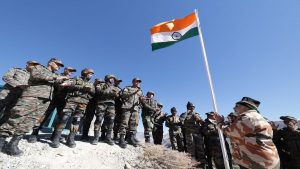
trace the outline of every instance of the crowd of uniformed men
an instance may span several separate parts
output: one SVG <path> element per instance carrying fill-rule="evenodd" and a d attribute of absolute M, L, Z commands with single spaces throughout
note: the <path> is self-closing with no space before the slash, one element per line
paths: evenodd
<path fill-rule="evenodd" d="M 169 135 L 172 149 L 188 153 L 200 162 L 202 168 L 213 168 L 213 163 L 216 168 L 225 168 L 217 128 L 223 130 L 224 136 L 230 139 L 231 150 L 225 138 L 225 146 L 227 150 L 229 164 L 232 168 L 232 160 L 242 168 L 282 168 L 287 169 L 300 168 L 300 131 L 298 127 L 296 118 L 288 116 L 280 117 L 288 127 L 280 129 L 272 122 L 267 121 L 258 111 L 259 101 L 246 97 L 235 104 L 234 113 L 230 113 L 226 120 L 216 112 L 206 113 L 207 117 L 204 121 L 195 110 L 195 105 L 189 101 L 186 106 L 187 110 L 178 117 L 176 107 L 171 108 L 171 115 L 167 116 L 162 110 L 163 105 L 155 100 L 153 91 L 148 91 L 144 97 L 140 84 L 142 80 L 134 77 L 131 85 L 122 89 L 119 85 L 123 81 L 112 75 L 106 75 L 104 80 L 97 78 L 94 82 L 90 81 L 95 71 L 89 68 L 82 69 L 80 77 L 70 77 L 77 70 L 71 67 L 65 67 L 64 72 L 60 74 L 54 72 L 65 66 L 61 61 L 55 58 L 51 58 L 46 67 L 35 61 L 28 61 L 25 68 L 11 68 L 3 77 L 4 85 L 0 95 L 0 139 L 0 150 L 12 156 L 19 156 L 24 153 L 19 149 L 18 144 L 25 134 L 32 130 L 27 142 L 33 143 L 38 140 L 39 131 L 56 108 L 57 118 L 51 138 L 51 144 L 52 148 L 58 148 L 62 139 L 62 132 L 67 126 L 70 131 L 65 143 L 72 148 L 76 146 L 75 137 L 78 131 L 82 131 L 81 140 L 89 141 L 89 132 L 91 121 L 94 117 L 94 135 L 91 140 L 91 144 L 95 145 L 101 140 L 111 145 L 118 144 L 125 149 L 128 143 L 136 147 L 138 143 L 136 136 L 140 110 L 144 129 L 145 142 L 149 143 L 152 134 L 154 144 L 162 144 L 163 134 L 163 124 L 169 128 Z M 7 137 L 12 137 L 10 141 L 6 141 Z"/>

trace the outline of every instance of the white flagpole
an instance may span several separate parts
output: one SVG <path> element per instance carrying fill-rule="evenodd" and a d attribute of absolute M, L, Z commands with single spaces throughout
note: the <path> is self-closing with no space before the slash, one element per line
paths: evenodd
<path fill-rule="evenodd" d="M 207 74 L 210 88 L 212 100 L 213 104 L 214 112 L 218 112 L 216 100 L 214 90 L 212 81 L 209 67 L 207 59 L 205 47 L 203 38 L 200 26 L 200 22 L 199 20 L 198 13 L 197 9 L 195 9 L 195 13 L 197 20 L 198 28 L 200 43 L 201 44 L 203 60 L 204 62 Z M 222 152 L 223 157 L 224 161 L 224 164 L 226 169 L 230 169 L 229 164 L 228 157 L 225 145 L 222 129 L 218 128 L 218 132 L 220 140 Z"/>

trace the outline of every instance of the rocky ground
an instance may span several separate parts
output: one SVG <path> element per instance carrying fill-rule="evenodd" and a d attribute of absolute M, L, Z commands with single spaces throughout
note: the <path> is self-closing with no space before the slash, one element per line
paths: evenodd
<path fill-rule="evenodd" d="M 79 141 L 76 142 L 77 146 L 72 149 L 63 144 L 59 148 L 55 149 L 50 147 L 49 142 L 48 136 L 44 135 L 42 139 L 38 142 L 33 144 L 28 143 L 25 139 L 22 140 L 19 147 L 24 151 L 24 155 L 21 157 L 15 157 L 9 156 L 3 153 L 0 153 L 0 168 L 3 169 L 55 169 L 57 168 L 70 169 L 124 169 L 124 165 L 131 166 L 135 166 L 137 162 L 138 157 L 143 155 L 143 148 L 139 147 L 135 148 L 129 145 L 125 150 L 116 145 L 112 146 L 104 143 L 99 142 L 99 144 L 95 146 L 87 142 L 83 142 Z"/>

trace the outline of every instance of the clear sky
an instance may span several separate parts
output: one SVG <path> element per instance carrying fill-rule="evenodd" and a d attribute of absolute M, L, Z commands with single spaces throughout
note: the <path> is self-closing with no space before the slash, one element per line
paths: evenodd
<path fill-rule="evenodd" d="M 0 4 L 0 74 L 2 75 L 12 67 L 24 67 L 26 61 L 33 59 L 45 65 L 50 57 L 58 57 L 68 66 L 72 66 L 80 70 L 88 66 L 95 70 L 95 77 L 103 77 L 110 72 L 123 80 L 122 87 L 130 85 L 133 77 L 139 76 L 143 81 L 141 86 L 145 94 L 148 90 L 153 90 L 158 101 L 164 104 L 164 111 L 169 113 L 170 107 L 175 106 L 179 113 L 184 112 L 187 101 L 193 102 L 201 116 L 205 117 L 205 113 L 213 110 L 209 88 L 201 53 L 200 43 L 198 37 L 191 38 L 166 48 L 152 52 L 151 48 L 149 28 L 161 22 L 183 17 L 198 9 L 205 43 L 215 89 L 219 112 L 225 116 L 233 110 L 234 104 L 244 96 L 252 97 L 261 101 L 260 111 L 266 117 L 272 120 L 279 120 L 280 115 L 292 115 L 299 119 L 300 83 L 299 75 L 300 69 L 300 0 L 250 0 L 246 1 L 230 0 L 222 1 L 200 0 L 196 1 L 164 0 L 118 0 L 101 1 L 97 0 L 82 1 L 76 0 L 44 0 L 8 1 L 2 0 Z"/>

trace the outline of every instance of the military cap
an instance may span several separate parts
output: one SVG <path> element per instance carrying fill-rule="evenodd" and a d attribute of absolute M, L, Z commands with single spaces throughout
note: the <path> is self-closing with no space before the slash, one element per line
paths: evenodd
<path fill-rule="evenodd" d="M 114 78 L 115 80 L 115 76 L 111 74 L 107 74 L 109 75 L 106 75 L 104 80 L 106 81 L 111 78 Z"/>
<path fill-rule="evenodd" d="M 204 114 L 208 115 L 206 116 L 210 115 L 214 115 L 216 113 L 214 112 L 208 112 Z"/>
<path fill-rule="evenodd" d="M 298 121 L 295 117 L 289 116 L 281 116 L 280 119 L 285 120 L 285 119 L 289 120 L 293 120 L 297 122 Z"/>
<path fill-rule="evenodd" d="M 249 97 L 243 97 L 241 101 L 246 101 L 254 103 L 256 106 L 257 107 L 259 107 L 260 103 L 260 101 L 254 99 Z"/>
<path fill-rule="evenodd" d="M 65 70 L 69 70 L 70 72 L 74 72 L 78 71 L 74 68 L 69 66 L 64 68 Z"/>
<path fill-rule="evenodd" d="M 86 74 L 90 73 L 94 74 L 94 70 L 90 68 L 86 68 L 82 70 L 81 73 L 82 76 Z"/>
<path fill-rule="evenodd" d="M 172 107 L 171 110 L 171 112 L 177 112 L 176 108 L 174 107 Z"/>
<path fill-rule="evenodd" d="M 191 107 L 195 107 L 194 104 L 188 101 L 187 105 L 186 106 L 187 108 Z"/>
<path fill-rule="evenodd" d="M 257 110 L 257 106 L 252 102 L 246 101 L 240 101 L 236 103 L 236 104 L 244 106 L 250 108 L 248 109 L 253 109 Z"/>
<path fill-rule="evenodd" d="M 25 62 L 28 64 L 38 65 L 39 63 L 36 61 L 32 60 Z"/>
<path fill-rule="evenodd" d="M 51 58 L 48 62 L 48 63 L 53 62 L 54 62 L 59 65 L 59 66 L 64 67 L 64 65 L 61 60 L 60 60 L 56 58 Z"/>
<path fill-rule="evenodd" d="M 157 103 L 158 107 L 163 107 L 163 104 L 161 103 Z"/>
<path fill-rule="evenodd" d="M 104 80 L 100 78 L 96 78 L 95 81 L 97 83 L 103 83 L 104 81 Z"/>
<path fill-rule="evenodd" d="M 155 95 L 153 91 L 149 91 L 148 90 L 147 95 L 149 94 L 151 94 Z"/>
<path fill-rule="evenodd" d="M 116 78 L 118 77 L 115 77 L 115 81 L 119 82 L 120 84 L 122 81 L 123 80 Z"/>
<path fill-rule="evenodd" d="M 133 78 L 132 82 L 133 82 L 137 81 L 141 83 L 142 81 L 140 78 L 136 77 L 134 78 Z"/>

